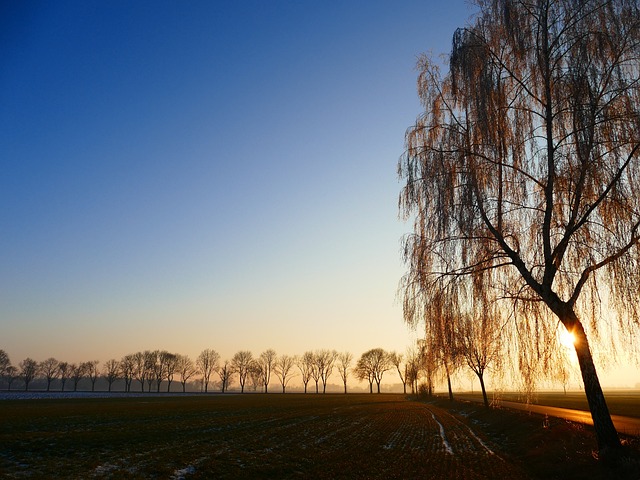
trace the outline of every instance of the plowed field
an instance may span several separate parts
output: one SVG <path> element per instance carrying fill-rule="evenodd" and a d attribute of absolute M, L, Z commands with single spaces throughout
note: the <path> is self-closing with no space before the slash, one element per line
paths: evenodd
<path fill-rule="evenodd" d="M 526 478 L 525 473 L 500 455 L 496 446 L 442 409 L 432 405 L 409 401 L 399 395 L 250 395 L 105 399 L 4 401 L 0 406 L 0 470 L 2 478 L 174 478 L 195 479 L 212 478 L 227 479 L 250 478 L 439 479 Z"/>

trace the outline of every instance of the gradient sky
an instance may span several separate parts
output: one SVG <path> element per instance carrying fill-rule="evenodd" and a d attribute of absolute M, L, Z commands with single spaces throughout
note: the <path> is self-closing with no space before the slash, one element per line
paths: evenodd
<path fill-rule="evenodd" d="M 422 52 L 447 53 L 454 28 L 465 25 L 473 11 L 463 0 L 389 2 L 309 2 L 277 1 L 215 2 L 117 1 L 3 2 L 0 8 L 0 145 L 2 168 L 0 179 L 0 345 L 16 364 L 28 355 L 38 360 L 51 356 L 68 361 L 105 360 L 143 349 L 162 349 L 196 356 L 204 348 L 215 348 L 225 359 L 242 349 L 298 354 L 310 349 L 330 348 L 359 354 L 372 347 L 403 351 L 417 338 L 404 324 L 395 289 L 404 270 L 400 256 L 400 237 L 412 228 L 397 219 L 397 160 L 403 151 L 404 132 L 421 110 L 416 93 L 416 58 Z"/>

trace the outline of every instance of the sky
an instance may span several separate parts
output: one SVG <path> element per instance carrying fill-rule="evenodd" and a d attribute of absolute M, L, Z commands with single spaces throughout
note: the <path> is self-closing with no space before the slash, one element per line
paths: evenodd
<path fill-rule="evenodd" d="M 107 360 L 145 349 L 163 349 L 196 357 L 204 348 L 214 348 L 226 360 L 241 349 L 258 354 L 269 348 L 292 355 L 325 347 L 358 355 L 374 346 L 402 352 L 420 335 L 404 325 L 396 288 L 404 270 L 400 252 L 401 239 L 412 227 L 398 219 L 397 199 L 401 186 L 395 170 L 404 146 L 404 133 L 421 111 L 416 91 L 416 58 L 422 53 L 447 54 L 454 29 L 466 25 L 474 9 L 462 0 L 389 2 L 199 1 L 71 1 L 54 2 L 4 1 L 0 7 L 0 223 L 0 344 L 15 364 L 28 356 L 40 361 L 51 356 L 63 361 Z"/>

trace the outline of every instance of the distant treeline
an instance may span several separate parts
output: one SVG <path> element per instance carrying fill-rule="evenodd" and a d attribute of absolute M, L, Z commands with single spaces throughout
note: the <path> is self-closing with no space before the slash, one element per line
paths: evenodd
<path fill-rule="evenodd" d="M 407 386 L 416 393 L 423 368 L 422 356 L 411 348 L 404 355 L 375 348 L 363 353 L 355 363 L 352 353 L 325 349 L 306 352 L 300 356 L 280 355 L 270 348 L 257 356 L 246 350 L 239 351 L 229 360 L 223 360 L 214 349 L 204 349 L 195 360 L 186 355 L 160 350 L 147 350 L 125 355 L 120 360 L 110 359 L 102 364 L 97 360 L 75 363 L 64 362 L 51 357 L 39 362 L 28 357 L 14 366 L 5 350 L 0 350 L 0 388 L 5 390 L 38 391 L 188 392 L 235 391 L 242 393 L 248 391 L 269 393 L 271 387 L 279 392 L 296 391 L 323 393 L 330 391 L 348 392 L 348 382 L 350 378 L 368 382 L 368 391 L 380 393 L 383 375 L 390 370 L 396 372 L 407 394 Z M 301 383 L 289 389 L 289 384 L 296 377 Z M 332 378 L 335 383 L 339 377 L 341 385 L 329 383 Z"/>

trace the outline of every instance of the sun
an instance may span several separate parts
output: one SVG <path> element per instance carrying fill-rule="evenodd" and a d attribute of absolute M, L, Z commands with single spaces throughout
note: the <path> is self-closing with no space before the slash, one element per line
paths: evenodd
<path fill-rule="evenodd" d="M 574 347 L 576 339 L 574 334 L 566 330 L 562 330 L 559 335 L 559 340 L 561 344 L 562 345 L 568 348 Z"/>

